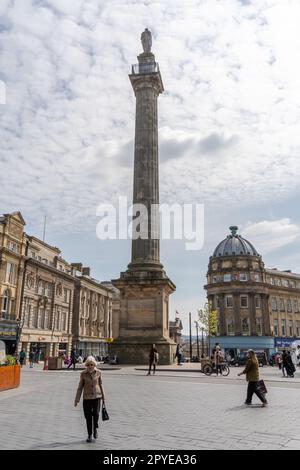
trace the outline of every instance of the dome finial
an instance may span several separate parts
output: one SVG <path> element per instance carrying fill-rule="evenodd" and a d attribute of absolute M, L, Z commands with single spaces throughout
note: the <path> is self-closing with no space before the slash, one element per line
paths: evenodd
<path fill-rule="evenodd" d="M 238 230 L 238 226 L 230 226 L 229 229 L 231 230 L 231 234 L 232 236 L 236 236 Z"/>

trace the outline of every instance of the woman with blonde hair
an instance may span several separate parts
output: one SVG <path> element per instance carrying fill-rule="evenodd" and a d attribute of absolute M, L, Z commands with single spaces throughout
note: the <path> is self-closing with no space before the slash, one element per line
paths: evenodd
<path fill-rule="evenodd" d="M 92 442 L 92 432 L 96 440 L 98 436 L 97 432 L 101 400 L 103 400 L 103 406 L 105 403 L 105 398 L 102 384 L 101 373 L 97 368 L 97 364 L 95 359 L 93 356 L 89 356 L 86 360 L 85 364 L 86 368 L 82 373 L 81 371 L 80 380 L 75 399 L 74 406 L 76 407 L 80 400 L 81 395 L 83 390 L 83 408 L 87 426 L 88 435 L 87 442 Z"/>
<path fill-rule="evenodd" d="M 264 408 L 268 403 L 264 396 L 257 387 L 259 379 L 259 364 L 254 350 L 250 349 L 247 352 L 247 359 L 246 363 L 245 368 L 242 372 L 237 375 L 240 376 L 243 374 L 246 374 L 246 380 L 248 381 L 247 396 L 245 403 L 247 405 L 251 405 L 252 401 L 252 397 L 254 393 L 256 394 L 261 401 Z"/>

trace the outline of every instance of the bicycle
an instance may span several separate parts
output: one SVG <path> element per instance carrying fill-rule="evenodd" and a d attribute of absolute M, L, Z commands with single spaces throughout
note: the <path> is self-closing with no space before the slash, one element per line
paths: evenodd
<path fill-rule="evenodd" d="M 207 363 L 203 366 L 202 371 L 205 375 L 209 376 L 213 373 L 220 374 L 225 377 L 226 376 L 228 376 L 230 372 L 230 370 L 229 366 L 225 363 L 219 363 L 217 367 Z"/>

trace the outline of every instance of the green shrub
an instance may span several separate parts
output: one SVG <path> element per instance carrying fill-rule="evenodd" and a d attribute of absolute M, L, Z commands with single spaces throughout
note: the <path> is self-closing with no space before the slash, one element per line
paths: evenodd
<path fill-rule="evenodd" d="M 17 363 L 16 359 L 12 356 L 11 355 L 7 355 L 5 361 L 5 365 L 12 366 L 12 365 L 16 365 Z"/>

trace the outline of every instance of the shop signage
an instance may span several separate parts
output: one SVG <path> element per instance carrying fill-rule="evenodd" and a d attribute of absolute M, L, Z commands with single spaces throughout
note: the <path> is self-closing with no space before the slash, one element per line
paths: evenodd
<path fill-rule="evenodd" d="M 0 339 L 16 340 L 17 327 L 13 325 L 0 324 Z"/>
<path fill-rule="evenodd" d="M 295 340 L 295 338 L 294 338 L 276 337 L 274 341 L 275 345 L 275 347 L 282 347 L 282 348 L 286 347 L 290 347 L 291 345 Z"/>

